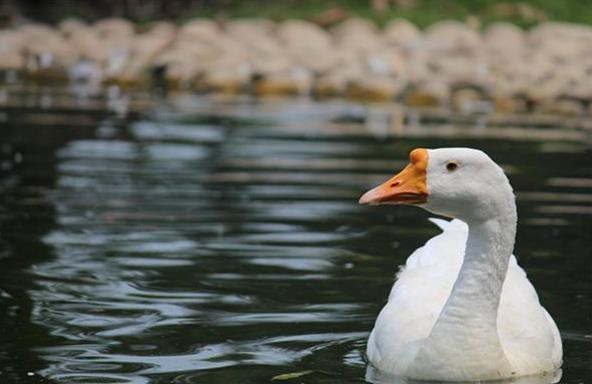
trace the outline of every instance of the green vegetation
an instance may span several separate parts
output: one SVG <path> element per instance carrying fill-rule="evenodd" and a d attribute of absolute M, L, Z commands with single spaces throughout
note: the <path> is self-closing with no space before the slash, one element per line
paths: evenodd
<path fill-rule="evenodd" d="M 324 25 L 329 25 L 342 19 L 345 15 L 369 18 L 381 25 L 391 19 L 399 17 L 407 18 L 423 28 L 439 20 L 453 19 L 485 25 L 491 22 L 503 20 L 527 27 L 544 20 L 553 20 L 592 24 L 592 0 L 412 0 L 153 0 L 149 1 L 115 0 L 108 2 L 100 2 L 92 0 L 83 0 L 74 2 L 67 0 L 40 0 L 36 1 L 8 0 L 4 7 L 0 6 L 0 19 L 20 14 L 25 17 L 52 23 L 57 22 L 66 17 L 79 17 L 89 21 L 112 16 L 126 17 L 140 24 L 154 20 L 165 19 L 175 20 L 181 22 L 187 19 L 197 17 L 236 18 L 241 17 L 252 17 L 280 20 L 291 18 L 312 19 Z"/>
<path fill-rule="evenodd" d="M 341 9 L 349 14 L 369 18 L 381 25 L 393 18 L 400 17 L 408 19 L 420 26 L 424 27 L 440 20 L 453 19 L 465 21 L 469 17 L 484 24 L 496 21 L 508 21 L 526 27 L 533 25 L 542 20 L 565 21 L 592 24 L 592 0 L 529 0 L 523 1 L 509 0 L 505 1 L 485 0 L 406 0 L 384 1 L 389 4 L 385 10 L 379 11 L 372 8 L 372 0 L 280 0 L 268 1 L 246 0 L 226 1 L 225 7 L 214 7 L 201 12 L 209 16 L 222 15 L 230 18 L 239 17 L 259 17 L 280 20 L 291 18 L 302 18 L 309 19 L 317 17 L 333 9 Z"/>

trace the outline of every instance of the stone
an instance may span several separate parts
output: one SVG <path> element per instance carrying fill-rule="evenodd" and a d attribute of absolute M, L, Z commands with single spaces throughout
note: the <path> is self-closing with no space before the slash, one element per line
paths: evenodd
<path fill-rule="evenodd" d="M 195 58 L 197 53 L 182 49 L 171 49 L 157 55 L 152 62 L 150 70 L 162 73 L 163 79 L 170 88 L 190 88 L 194 80 L 202 73 L 204 69 Z"/>
<path fill-rule="evenodd" d="M 300 67 L 293 67 L 288 70 L 284 70 L 266 74 L 255 79 L 253 83 L 253 91 L 256 95 L 263 96 L 289 96 L 310 94 L 312 88 L 313 80 L 312 73 L 304 68 Z"/>
<path fill-rule="evenodd" d="M 586 113 L 586 111 L 581 103 L 575 100 L 569 99 L 559 99 L 546 100 L 537 106 L 536 111 L 540 113 L 554 115 L 558 115 L 566 117 L 579 117 Z"/>
<path fill-rule="evenodd" d="M 427 48 L 436 51 L 460 52 L 465 54 L 477 51 L 483 46 L 483 41 L 479 33 L 469 27 L 465 24 L 457 21 L 441 21 L 433 24 L 425 31 L 424 38 L 424 44 L 427 44 Z"/>
<path fill-rule="evenodd" d="M 192 19 L 180 27 L 178 31 L 178 41 L 182 42 L 193 43 L 215 43 L 222 33 L 221 29 L 219 27 L 214 21 L 207 19 Z"/>
<path fill-rule="evenodd" d="M 516 55 L 521 53 L 526 47 L 526 35 L 524 31 L 515 25 L 505 22 L 497 22 L 490 25 L 487 29 L 484 34 L 485 49 L 492 51 L 494 55 Z"/>
<path fill-rule="evenodd" d="M 147 30 L 144 34 L 151 36 L 157 36 L 161 38 L 168 39 L 174 39 L 177 33 L 177 27 L 173 23 L 165 21 L 158 21 L 150 24 Z"/>
<path fill-rule="evenodd" d="M 389 76 L 397 78 L 402 78 L 405 76 L 406 68 L 405 62 L 401 54 L 394 51 L 381 50 L 381 51 L 370 53 L 365 57 L 366 70 L 369 74 L 381 76 Z"/>
<path fill-rule="evenodd" d="M 344 36 L 356 35 L 360 34 L 365 35 L 377 35 L 378 31 L 377 27 L 374 23 L 367 19 L 353 17 L 346 20 L 334 27 L 330 30 L 331 34 L 337 39 Z"/>
<path fill-rule="evenodd" d="M 494 109 L 493 105 L 487 96 L 487 92 L 485 90 L 474 87 L 460 87 L 452 91 L 450 99 L 451 101 L 451 106 L 453 110 L 464 114 L 481 113 L 489 113 Z"/>
<path fill-rule="evenodd" d="M 450 87 L 444 81 L 434 79 L 421 83 L 417 84 L 409 88 L 405 93 L 404 98 L 405 104 L 414 107 L 437 107 L 447 105 L 450 98 Z"/>
<path fill-rule="evenodd" d="M 96 22 L 93 27 L 96 31 L 100 37 L 107 38 L 120 38 L 132 36 L 135 32 L 135 28 L 133 24 L 128 20 L 120 18 L 106 18 Z"/>
<path fill-rule="evenodd" d="M 420 39 L 422 38 L 422 34 L 418 27 L 412 23 L 404 19 L 396 19 L 389 22 L 385 27 L 382 33 L 383 39 L 387 44 L 398 47 L 411 48 L 418 44 Z"/>
<path fill-rule="evenodd" d="M 471 113 L 492 109 L 510 113 L 541 111 L 573 116 L 587 109 L 592 102 L 592 83 L 587 80 L 592 70 L 592 26 L 544 21 L 527 32 L 509 23 L 497 22 L 489 25 L 481 36 L 476 23 L 473 27 L 459 21 L 444 21 L 433 24 L 423 34 L 414 24 L 402 19 L 391 20 L 381 32 L 370 20 L 353 17 L 342 22 L 328 31 L 309 21 L 289 20 L 279 23 L 262 19 L 221 20 L 193 19 L 179 27 L 169 22 L 153 22 L 136 31 L 135 24 L 120 18 L 103 19 L 91 25 L 77 19 L 65 19 L 55 27 L 38 23 L 24 23 L 12 29 L 0 31 L 0 70 L 13 73 L 21 72 L 40 80 L 46 77 L 53 80 L 67 77 L 76 82 L 114 82 L 121 85 L 148 87 L 153 77 L 161 78 L 171 86 L 207 92 L 225 93 L 252 92 L 259 95 L 300 95 L 312 92 L 318 97 L 345 96 L 367 100 L 393 100 L 403 94 L 403 99 L 412 106 L 433 107 L 450 105 L 457 111 Z"/>
<path fill-rule="evenodd" d="M 67 18 L 63 20 L 58 24 L 58 29 L 64 37 L 68 37 L 73 35 L 77 33 L 82 30 L 89 28 L 88 24 L 82 20 L 75 18 Z"/>
<path fill-rule="evenodd" d="M 25 63 L 22 54 L 21 56 L 21 51 L 23 40 L 17 31 L 4 30 L 0 32 L 0 70 L 4 71 L 11 70 L 19 70 L 23 68 Z"/>
<path fill-rule="evenodd" d="M 206 70 L 204 74 L 196 84 L 196 88 L 200 91 L 217 93 L 222 94 L 238 94 L 247 90 L 250 80 L 251 73 L 247 64 L 237 66 L 216 66 Z"/>
<path fill-rule="evenodd" d="M 352 79 L 348 84 L 346 92 L 347 97 L 355 99 L 371 101 L 386 101 L 393 100 L 404 90 L 404 84 L 391 77 L 385 76 L 372 75 L 368 76 L 362 76 Z"/>
<path fill-rule="evenodd" d="M 288 20 L 279 25 L 277 29 L 277 37 L 282 45 L 285 45 L 291 48 L 308 48 L 313 47 L 316 49 L 322 49 L 329 50 L 331 43 L 331 36 L 324 30 L 316 25 L 306 21 L 296 20 Z"/>
<path fill-rule="evenodd" d="M 351 18 L 330 30 L 335 44 L 338 49 L 351 51 L 356 54 L 364 55 L 373 52 L 381 51 L 386 48 L 386 43 L 382 41 L 375 25 L 367 20 L 356 18 Z"/>
<path fill-rule="evenodd" d="M 495 112 L 507 114 L 516 113 L 524 113 L 528 112 L 528 108 L 527 101 L 523 98 L 513 95 L 498 94 L 494 94 L 492 97 L 493 109 Z"/>
<path fill-rule="evenodd" d="M 446 56 L 436 59 L 432 59 L 428 64 L 436 76 L 451 84 L 469 84 L 478 87 L 487 87 L 491 86 L 493 82 L 490 73 L 490 69 L 486 61 L 482 59 L 476 60 L 461 56 Z"/>
<path fill-rule="evenodd" d="M 320 75 L 326 73 L 346 60 L 342 54 L 341 56 L 342 51 L 329 51 L 322 49 L 317 49 L 310 47 L 299 47 L 295 48 L 287 49 L 284 54 L 288 56 L 291 62 L 295 65 L 301 66 L 311 71 L 315 74 Z"/>
<path fill-rule="evenodd" d="M 339 97 L 344 95 L 349 81 L 348 77 L 339 73 L 334 74 L 327 74 L 318 78 L 315 82 L 313 88 L 313 93 L 316 97 L 323 98 Z"/>

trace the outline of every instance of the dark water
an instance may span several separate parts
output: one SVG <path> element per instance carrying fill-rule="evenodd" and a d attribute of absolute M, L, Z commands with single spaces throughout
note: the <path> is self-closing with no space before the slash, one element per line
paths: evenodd
<path fill-rule="evenodd" d="M 506 169 L 518 194 L 519 224 L 516 254 L 561 330 L 565 348 L 563 383 L 592 383 L 592 139 L 590 131 L 549 126 L 518 127 L 424 123 L 399 108 L 383 106 L 368 107 L 340 102 L 280 101 L 261 102 L 216 100 L 193 97 L 172 97 L 133 121 L 119 118 L 91 100 L 81 105 L 66 96 L 62 104 L 41 98 L 24 99 L 1 113 L 0 246 L 0 383 L 264 383 L 281 374 L 304 374 L 283 382 L 314 383 L 363 382 L 366 370 L 363 355 L 366 338 L 387 296 L 397 268 L 413 250 L 437 232 L 422 210 L 406 207 L 362 207 L 355 204 L 361 192 L 403 167 L 408 151 L 415 147 L 468 146 L 484 149 Z"/>

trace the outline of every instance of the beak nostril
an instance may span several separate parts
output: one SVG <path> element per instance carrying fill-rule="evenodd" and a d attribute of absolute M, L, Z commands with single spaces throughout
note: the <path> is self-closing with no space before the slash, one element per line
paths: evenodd
<path fill-rule="evenodd" d="M 393 188 L 399 185 L 400 183 L 400 181 L 396 181 L 390 184 L 390 188 Z"/>

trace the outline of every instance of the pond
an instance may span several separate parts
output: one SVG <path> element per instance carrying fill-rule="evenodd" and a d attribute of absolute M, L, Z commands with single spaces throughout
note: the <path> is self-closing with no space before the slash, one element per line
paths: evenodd
<path fill-rule="evenodd" d="M 395 105 L 363 105 L 340 101 L 224 99 L 182 95 L 162 99 L 132 118 L 122 118 L 95 99 L 80 103 L 76 96 L 35 93 L 1 108 L 0 249 L 0 383 L 254 383 L 271 382 L 328 383 L 365 382 L 365 341 L 386 298 L 397 270 L 409 254 L 439 231 L 428 220 L 429 214 L 414 207 L 369 207 L 356 204 L 360 194 L 404 166 L 409 151 L 416 147 L 468 146 L 483 149 L 507 171 L 518 197 L 519 223 L 515 253 L 562 332 L 564 347 L 563 383 L 592 383 L 592 130 L 548 124 L 488 124 L 481 115 L 458 122 L 429 118 Z"/>

